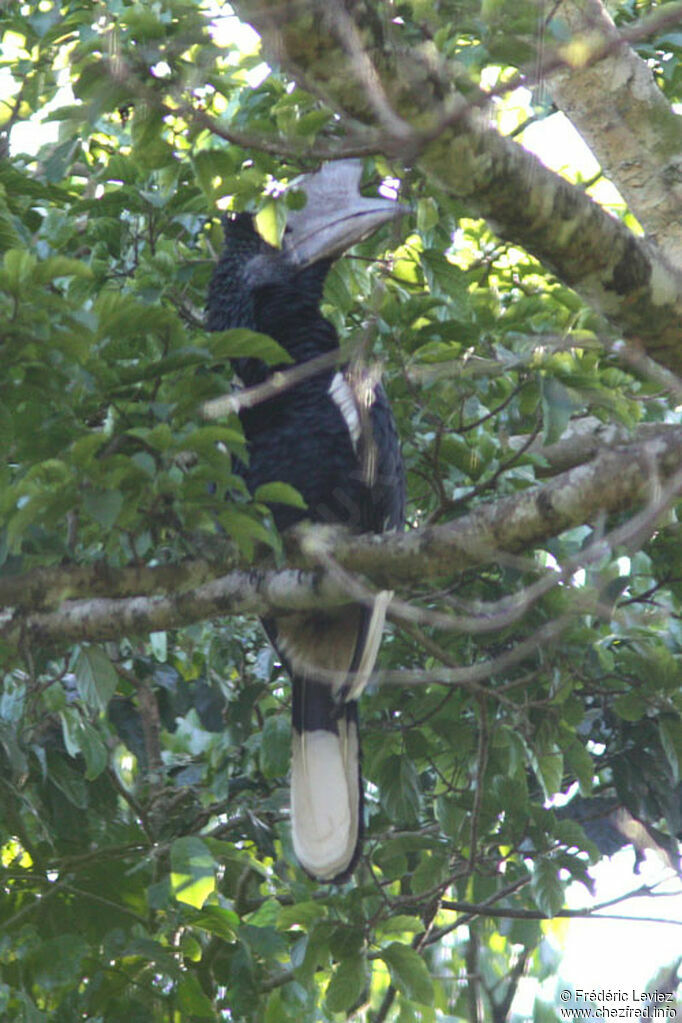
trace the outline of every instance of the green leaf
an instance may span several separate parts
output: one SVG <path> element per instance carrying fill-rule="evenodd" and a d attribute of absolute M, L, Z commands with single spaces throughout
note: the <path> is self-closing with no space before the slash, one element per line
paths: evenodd
<path fill-rule="evenodd" d="M 553 377 L 542 376 L 541 385 L 543 416 L 543 437 L 545 444 L 551 444 L 555 442 L 561 437 L 576 406 L 575 402 L 565 387 Z"/>
<path fill-rule="evenodd" d="M 280 204 L 271 199 L 266 201 L 258 212 L 255 219 L 257 229 L 262 238 L 275 248 L 279 246 L 284 228 L 284 223 L 280 223 L 282 215 L 286 215 Z"/>
<path fill-rule="evenodd" d="M 387 948 L 381 950 L 381 956 L 388 966 L 392 981 L 396 987 L 408 997 L 424 1005 L 432 1005 L 434 996 L 433 981 L 423 960 L 417 951 L 410 947 L 393 941 Z"/>
<path fill-rule="evenodd" d="M 89 946 L 85 939 L 75 934 L 62 934 L 57 937 L 48 939 L 43 942 L 33 962 L 34 978 L 45 990 L 52 991 L 64 990 L 78 984 L 85 959 L 89 952 Z"/>
<path fill-rule="evenodd" d="M 289 720 L 283 715 L 274 714 L 266 718 L 261 736 L 260 755 L 260 764 L 263 775 L 267 778 L 276 778 L 285 776 L 289 770 L 291 738 L 291 728 Z"/>
<path fill-rule="evenodd" d="M 682 758 L 682 725 L 679 719 L 666 715 L 659 719 L 658 726 L 661 742 L 670 766 L 673 784 L 677 785 L 680 779 L 680 765 Z"/>
<path fill-rule="evenodd" d="M 197 428 L 182 439 L 182 449 L 194 451 L 203 456 L 209 455 L 215 452 L 222 454 L 220 448 L 221 444 L 231 450 L 240 451 L 244 449 L 244 437 L 238 431 L 222 425 L 212 425 Z"/>
<path fill-rule="evenodd" d="M 286 1011 L 283 1002 L 282 995 L 280 989 L 276 989 L 269 994 L 263 1019 L 265 1023 L 281 1023 L 292 1018 Z"/>
<path fill-rule="evenodd" d="M 337 967 L 327 988 L 326 997 L 326 1004 L 329 1012 L 342 1012 L 351 1008 L 361 997 L 367 985 L 366 961 L 364 955 L 356 955 L 342 961 Z"/>
<path fill-rule="evenodd" d="M 420 231 L 425 232 L 430 230 L 438 224 L 439 216 L 438 207 L 434 200 L 430 198 L 419 199 L 417 206 L 417 224 Z"/>
<path fill-rule="evenodd" d="M 293 928 L 300 928 L 307 931 L 317 921 L 323 918 L 326 914 L 325 907 L 318 902 L 309 901 L 295 903 L 291 906 L 282 906 L 277 919 L 277 927 L 282 930 L 287 930 Z"/>
<path fill-rule="evenodd" d="M 391 755 L 384 760 L 377 771 L 377 780 L 382 804 L 391 818 L 396 821 L 414 822 L 417 818 L 420 806 L 420 792 L 418 775 L 414 763 L 406 756 Z"/>
<path fill-rule="evenodd" d="M 292 485 L 282 482 L 271 482 L 259 486 L 254 492 L 254 500 L 265 504 L 278 503 L 302 509 L 306 509 L 308 506 L 298 491 Z"/>
<path fill-rule="evenodd" d="M 0 724 L 0 746 L 3 750 L 14 774 L 20 776 L 26 772 L 27 768 L 27 764 L 26 757 L 17 738 L 16 728 L 3 721 Z"/>
<path fill-rule="evenodd" d="M 461 829 L 467 817 L 466 811 L 452 797 L 443 795 L 438 797 L 435 808 L 437 820 L 445 833 L 450 837 L 456 839 L 459 837 Z"/>
<path fill-rule="evenodd" d="M 67 753 L 72 757 L 76 757 L 81 751 L 80 737 L 81 729 L 81 716 L 78 710 L 74 708 L 70 708 L 61 711 L 59 716 L 62 724 L 62 733 Z"/>
<path fill-rule="evenodd" d="M 296 970 L 297 978 L 302 984 L 307 985 L 311 984 L 316 973 L 319 968 L 328 969 L 330 957 L 328 945 L 329 934 L 334 927 L 329 920 L 321 920 L 312 926 L 302 945 L 303 957 L 297 956 Z"/>
<path fill-rule="evenodd" d="M 646 702 L 638 692 L 634 690 L 624 695 L 617 697 L 612 704 L 613 709 L 618 716 L 627 721 L 634 722 L 640 720 L 646 711 L 647 706 Z"/>
<path fill-rule="evenodd" d="M 90 433 L 75 440 L 71 446 L 70 453 L 70 457 L 73 464 L 83 468 L 90 466 L 95 463 L 97 455 L 100 450 L 107 442 L 107 435 L 102 431 L 101 433 Z"/>
<path fill-rule="evenodd" d="M 188 973 L 182 980 L 177 988 L 178 1007 L 180 1011 L 193 1020 L 209 1020 L 213 1021 L 217 1018 L 211 1001 L 202 990 L 197 976 L 193 973 Z"/>
<path fill-rule="evenodd" d="M 170 850 L 171 867 L 171 886 L 176 900 L 194 907 L 200 910 L 208 897 L 216 890 L 215 871 L 215 862 L 206 844 L 196 837 L 188 836 L 174 840 Z"/>
<path fill-rule="evenodd" d="M 14 226 L 10 212 L 4 200 L 4 189 L 0 184 L 0 251 L 5 251 L 8 249 L 18 246 L 20 240 L 17 232 Z"/>
<path fill-rule="evenodd" d="M 255 518 L 244 512 L 239 511 L 231 505 L 218 511 L 217 518 L 228 534 L 243 551 L 247 558 L 253 558 L 254 545 L 257 541 L 273 547 L 275 541 L 275 536 L 267 530 L 265 526 Z"/>
<path fill-rule="evenodd" d="M 557 750 L 537 756 L 537 771 L 538 777 L 543 787 L 545 797 L 549 798 L 560 790 L 562 784 L 564 764 L 564 760 L 562 752 Z"/>
<path fill-rule="evenodd" d="M 449 876 L 450 866 L 446 849 L 442 847 L 436 846 L 425 852 L 420 856 L 416 866 L 411 874 L 411 886 L 414 893 L 432 891 L 434 886 L 439 884 Z"/>
<path fill-rule="evenodd" d="M 156 475 L 157 469 L 157 463 L 153 456 L 148 452 L 137 452 L 131 456 L 131 462 L 143 473 L 151 479 Z"/>
<path fill-rule="evenodd" d="M 82 721 L 80 740 L 82 752 L 86 762 L 86 769 L 85 776 L 88 781 L 92 781 L 104 771 L 108 763 L 108 756 L 107 749 L 101 737 L 95 728 L 87 721 Z"/>
<path fill-rule="evenodd" d="M 264 925 L 254 926 L 250 924 L 241 924 L 239 935 L 243 943 L 246 943 L 253 954 L 264 959 L 277 959 L 286 952 L 287 946 L 286 939 L 273 927 Z"/>
<path fill-rule="evenodd" d="M 249 925 L 259 928 L 267 927 L 270 928 L 276 924 L 279 916 L 280 904 L 273 898 L 265 900 L 253 913 L 249 915 L 248 921 Z"/>
<path fill-rule="evenodd" d="M 50 780 L 63 794 L 70 803 L 82 811 L 88 807 L 88 791 L 83 777 L 67 765 L 63 757 L 59 756 L 48 756 L 48 775 Z"/>
<path fill-rule="evenodd" d="M 192 918 L 192 925 L 217 936 L 228 942 L 236 941 L 237 931 L 240 924 L 239 916 L 233 911 L 222 906 L 212 905 L 204 905 L 200 912 Z"/>
<path fill-rule="evenodd" d="M 329 937 L 329 947 L 332 957 L 336 960 L 343 960 L 355 956 L 362 950 L 365 940 L 362 930 L 355 925 L 349 925 L 342 922 L 334 925 Z"/>
<path fill-rule="evenodd" d="M 23 286 L 29 283 L 32 278 L 37 262 L 36 256 L 24 249 L 14 248 L 6 251 L 3 258 L 3 266 L 7 279 L 8 290 L 13 294 L 18 295 Z"/>
<path fill-rule="evenodd" d="M 244 357 L 249 357 L 261 359 L 269 365 L 286 364 L 293 362 L 292 358 L 284 348 L 267 335 L 243 328 L 236 328 L 226 331 L 218 331 L 211 334 L 208 339 L 213 355 L 218 359 L 234 359 Z"/>
<path fill-rule="evenodd" d="M 6 676 L 0 696 L 0 719 L 10 724 L 16 724 L 21 721 L 26 705 L 26 697 L 27 693 L 26 686 L 22 681 Z"/>
<path fill-rule="evenodd" d="M 581 825 L 576 821 L 566 819 L 557 821 L 553 830 L 555 838 L 568 848 L 575 847 L 589 852 L 593 862 L 596 862 L 600 857 L 598 850 L 594 844 L 587 838 Z"/>
<path fill-rule="evenodd" d="M 92 490 L 86 492 L 83 498 L 83 509 L 89 516 L 107 530 L 114 525 L 123 506 L 124 501 L 122 493 L 118 490 Z"/>
<path fill-rule="evenodd" d="M 595 765 L 589 753 L 582 743 L 576 741 L 571 744 L 566 752 L 566 765 L 574 774 L 579 784 L 581 795 L 589 796 L 592 790 L 595 773 Z"/>
<path fill-rule="evenodd" d="M 551 918 L 563 908 L 564 900 L 564 890 L 563 885 L 559 878 L 557 867 L 551 859 L 541 858 L 535 861 L 531 883 L 531 887 L 534 898 L 539 910 Z"/>
<path fill-rule="evenodd" d="M 380 921 L 377 925 L 377 935 L 382 936 L 395 935 L 407 933 L 419 933 L 425 928 L 419 917 L 399 914 L 397 914 Z"/>
<path fill-rule="evenodd" d="M 14 438 L 14 425 L 11 413 L 7 405 L 0 401 L 0 450 L 7 451 L 13 442 Z"/>
<path fill-rule="evenodd" d="M 396 1019 L 396 1023 L 423 1023 L 427 1023 L 427 1018 L 423 1012 L 418 1013 L 413 1003 L 402 997 L 400 1004 L 400 1009 L 399 1014 Z M 428 1020 L 428 1023 L 433 1023 L 433 1020 Z"/>
<path fill-rule="evenodd" d="M 101 711 L 105 710 L 118 684 L 118 676 L 112 663 L 105 653 L 100 647 L 91 645 L 82 645 L 73 666 L 79 693 L 88 706 Z"/>
<path fill-rule="evenodd" d="M 63 256 L 56 256 L 45 260 L 38 265 L 35 277 L 40 283 L 47 283 L 59 278 L 66 277 L 93 278 L 92 269 L 84 262 Z"/>

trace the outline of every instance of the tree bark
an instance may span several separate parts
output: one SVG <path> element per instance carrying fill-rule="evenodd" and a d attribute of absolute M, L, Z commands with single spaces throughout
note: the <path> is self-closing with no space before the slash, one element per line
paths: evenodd
<path fill-rule="evenodd" d="M 571 33 L 571 50 L 576 56 L 588 54 L 594 42 L 611 41 L 610 51 L 594 63 L 561 69 L 550 78 L 550 87 L 555 101 L 590 146 L 608 178 L 616 185 L 646 233 L 674 266 L 682 266 L 682 119 L 672 109 L 657 85 L 651 70 L 632 48 L 621 42 L 617 28 L 600 0 L 563 0 L 557 12 L 557 21 L 567 25 Z"/>

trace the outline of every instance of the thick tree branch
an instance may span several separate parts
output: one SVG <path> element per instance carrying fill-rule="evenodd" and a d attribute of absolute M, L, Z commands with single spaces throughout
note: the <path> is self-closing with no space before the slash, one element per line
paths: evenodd
<path fill-rule="evenodd" d="M 368 18 L 362 24 L 361 37 L 368 60 L 381 75 L 381 97 L 388 97 L 400 117 L 401 131 L 392 136 L 384 116 L 376 136 L 376 149 L 404 159 L 419 159 L 420 168 L 443 189 L 465 201 L 473 213 L 488 219 L 500 235 L 524 246 L 620 328 L 626 337 L 643 345 L 650 355 L 675 371 L 682 369 L 682 277 L 652 243 L 637 237 L 579 189 L 552 172 L 518 144 L 488 128 L 416 47 L 410 62 L 398 48 L 390 49 Z M 358 62 L 350 60 L 338 21 L 352 21 L 348 4 L 330 18 L 331 7 L 317 0 L 278 2 L 238 0 L 236 8 L 263 36 L 266 50 L 300 81 L 318 83 L 336 108 L 360 121 L 373 123 L 373 104 L 368 98 L 365 77 L 351 73 Z M 403 124 L 412 125 L 412 135 L 408 139 Z"/>
<path fill-rule="evenodd" d="M 56 611 L 16 614 L 5 621 L 0 616 L 0 639 L 10 645 L 17 646 L 88 640 L 101 641 L 179 627 L 213 617 L 240 614 L 263 614 L 275 609 L 292 612 L 348 602 L 348 597 L 338 585 L 315 572 L 303 572 L 291 569 L 278 572 L 237 571 L 188 590 L 166 594 L 118 598 L 96 598 L 65 601 Z"/>
<path fill-rule="evenodd" d="M 363 574 L 379 585 L 395 587 L 451 577 L 453 573 L 492 561 L 502 551 L 509 553 L 523 552 L 569 528 L 600 516 L 625 511 L 649 500 L 663 481 L 675 476 L 682 467 L 682 430 L 676 430 L 672 436 L 657 438 L 649 442 L 602 451 L 594 460 L 562 474 L 542 487 L 534 487 L 522 493 L 478 507 L 474 512 L 449 524 L 423 528 L 400 535 L 367 536 L 360 538 L 344 538 L 334 547 L 333 556 L 346 570 Z M 311 533 L 310 551 L 312 556 L 318 532 Z"/>
<path fill-rule="evenodd" d="M 115 568 L 103 561 L 85 565 L 72 565 L 37 569 L 28 573 L 0 578 L 0 607 L 26 608 L 32 611 L 53 608 L 65 601 L 86 595 L 90 598 L 101 597 L 135 597 L 158 593 L 183 591 L 214 579 L 217 574 L 238 567 L 237 556 L 228 557 L 225 552 L 226 544 L 221 544 L 215 557 L 190 559 L 179 563 L 153 566 L 135 565 L 123 568 Z"/>
<path fill-rule="evenodd" d="M 584 65 L 559 70 L 549 81 L 553 97 L 592 149 L 606 174 L 618 188 L 647 233 L 675 266 L 682 262 L 682 120 L 673 110 L 656 83 L 650 68 L 631 48 L 621 42 L 621 36 L 601 0 L 563 0 L 557 10 L 557 20 L 568 25 L 572 35 L 571 50 Z M 604 40 L 613 41 L 609 51 L 597 62 L 583 61 L 594 45 L 602 45 Z"/>
<path fill-rule="evenodd" d="M 675 371 L 682 369 L 682 277 L 646 239 L 638 238 L 579 189 L 550 170 L 518 144 L 467 118 L 464 124 L 454 127 L 422 154 L 420 166 L 445 189 L 468 203 L 472 211 L 487 219 L 501 236 L 522 245 L 580 294 L 592 306 L 617 325 L 628 339 L 642 345 L 649 355 Z"/>
<path fill-rule="evenodd" d="M 605 448 L 613 448 L 637 441 L 649 440 L 659 437 L 671 437 L 681 429 L 678 425 L 669 423 L 639 423 L 634 435 L 629 428 L 617 423 L 605 423 L 594 416 L 586 416 L 571 422 L 559 441 L 545 446 L 539 438 L 535 438 L 526 449 L 529 453 L 540 456 L 547 463 L 546 467 L 537 464 L 535 468 L 536 475 L 540 477 L 551 476 L 593 460 Z M 519 450 L 527 443 L 528 435 L 510 437 L 510 445 L 513 450 Z"/>
<path fill-rule="evenodd" d="M 0 640 L 12 647 L 83 640 L 103 640 L 177 627 L 215 616 L 293 612 L 345 603 L 352 596 L 336 574 L 316 567 L 330 556 L 341 567 L 386 588 L 423 586 L 426 581 L 449 579 L 466 569 L 493 561 L 503 553 L 524 552 L 564 530 L 603 515 L 630 510 L 645 502 L 657 512 L 662 484 L 679 491 L 682 466 L 682 428 L 642 443 L 603 451 L 589 463 L 567 471 L 546 484 L 478 508 L 475 512 L 445 525 L 421 528 L 404 534 L 351 536 L 335 529 L 303 528 L 290 537 L 291 560 L 301 567 L 277 571 L 233 571 L 223 577 L 187 588 L 187 580 L 192 578 L 193 564 L 178 566 L 179 592 L 175 588 L 172 570 L 136 569 L 140 586 L 146 594 L 163 583 L 174 591 L 154 595 L 64 600 L 55 611 L 32 611 L 24 599 L 21 610 L 8 610 L 0 620 Z M 11 582 L 11 593 L 36 593 L 37 576 L 31 575 Z M 125 572 L 110 577 L 127 591 L 131 580 Z M 85 593 L 88 569 L 83 569 L 78 579 L 81 596 Z M 200 573 L 206 572 L 206 563 L 201 562 Z M 71 578 L 71 594 L 77 590 Z M 41 596 L 37 606 L 45 606 Z"/>

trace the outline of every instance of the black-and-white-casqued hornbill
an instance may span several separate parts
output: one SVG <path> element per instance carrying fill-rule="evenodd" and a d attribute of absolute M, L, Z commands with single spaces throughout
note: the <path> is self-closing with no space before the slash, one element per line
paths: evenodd
<path fill-rule="evenodd" d="M 320 881 L 340 881 L 350 876 L 360 851 L 363 803 L 356 699 L 373 669 L 385 618 L 386 595 L 381 595 L 372 607 L 355 605 L 266 619 L 262 623 L 293 683 L 293 716 L 291 806 L 294 851 L 304 869 Z M 314 522 L 340 523 L 357 532 L 380 532 L 404 525 L 405 485 L 397 432 L 382 384 L 343 367 L 331 366 L 239 413 L 248 446 L 249 462 L 239 470 L 251 492 L 264 482 L 283 481 L 298 489 L 308 509 L 272 504 L 273 517 L 280 531 L 306 517 Z M 334 326 L 319 311 L 325 278 L 336 256 L 403 211 L 393 200 L 361 197 L 358 190 L 361 168 L 357 161 L 341 161 L 299 180 L 308 200 L 304 208 L 290 213 L 281 250 L 263 241 L 248 213 L 224 218 L 225 246 L 210 283 L 207 306 L 208 330 L 245 327 L 274 337 L 298 365 L 340 347 Z M 235 370 L 246 387 L 264 382 L 276 369 L 255 358 L 235 359 Z"/>

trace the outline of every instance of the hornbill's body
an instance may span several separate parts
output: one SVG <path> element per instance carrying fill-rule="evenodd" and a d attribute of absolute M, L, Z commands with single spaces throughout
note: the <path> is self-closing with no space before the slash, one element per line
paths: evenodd
<path fill-rule="evenodd" d="M 385 605 L 379 599 L 374 608 L 350 605 L 333 610 L 264 619 L 265 629 L 293 680 L 292 821 L 294 848 L 303 867 L 319 880 L 340 880 L 351 872 L 358 854 L 362 827 L 362 801 L 356 697 L 372 669 L 382 631 Z M 394 422 L 381 384 L 366 377 L 357 382 L 349 371 L 331 366 L 239 413 L 250 453 L 248 464 L 240 469 L 250 490 L 271 481 L 286 481 L 302 494 L 308 509 L 273 503 L 272 512 L 279 530 L 301 520 L 341 523 L 358 532 L 400 528 L 404 518 L 404 477 Z M 258 234 L 250 216 L 242 214 L 224 221 L 226 245 L 212 279 L 208 299 L 208 328 L 214 331 L 243 326 L 272 336 L 298 364 L 339 348 L 335 328 L 319 312 L 323 283 L 334 256 L 400 211 L 393 202 L 360 198 L 356 190 L 359 168 L 334 165 L 335 176 L 325 169 L 308 181 L 306 209 L 291 215 L 282 251 L 271 247 Z M 235 368 L 246 387 L 263 382 L 273 371 L 258 359 L 236 359 Z M 340 180 L 331 202 L 329 193 Z"/>

